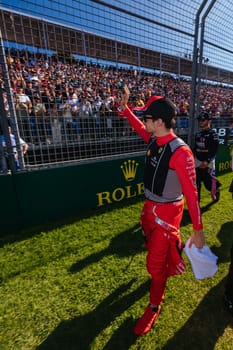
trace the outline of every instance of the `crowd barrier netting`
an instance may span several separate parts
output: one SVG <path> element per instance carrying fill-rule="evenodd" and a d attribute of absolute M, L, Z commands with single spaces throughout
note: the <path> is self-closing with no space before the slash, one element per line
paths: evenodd
<path fill-rule="evenodd" d="M 130 1 L 121 9 L 118 1 L 78 1 L 72 7 L 69 2 L 56 2 L 61 5 L 53 8 L 50 1 L 46 2 L 48 7 L 36 6 L 24 8 L 23 2 L 19 1 L 15 6 L 3 0 L 0 10 L 1 43 L 0 50 L 0 96 L 0 172 L 4 174 L 9 172 L 30 171 L 45 167 L 51 167 L 120 157 L 122 156 L 143 154 L 145 145 L 125 119 L 117 114 L 123 84 L 127 84 L 131 92 L 129 104 L 130 108 L 143 105 L 152 94 L 168 96 L 175 104 L 177 109 L 177 121 L 175 129 L 178 135 L 191 144 L 196 126 L 195 117 L 202 110 L 206 110 L 213 116 L 213 126 L 218 130 L 222 145 L 229 145 L 233 143 L 233 84 L 231 35 L 232 31 L 230 12 L 232 1 L 194 1 L 188 5 L 183 1 L 172 3 L 165 1 L 163 8 L 157 8 L 156 2 Z M 72 16 L 77 10 L 78 5 L 79 15 Z M 138 8 L 131 10 L 130 3 Z"/>

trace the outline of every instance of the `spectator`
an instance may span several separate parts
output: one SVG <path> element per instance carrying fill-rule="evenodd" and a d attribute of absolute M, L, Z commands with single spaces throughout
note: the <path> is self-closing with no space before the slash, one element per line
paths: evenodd
<path fill-rule="evenodd" d="M 9 122 L 10 120 L 10 110 L 8 102 L 7 95 L 6 91 L 3 90 L 2 94 L 4 106 L 4 110 L 5 109 L 8 120 Z"/>
<path fill-rule="evenodd" d="M 3 154 L 1 154 L 0 165 L 0 172 L 5 173 L 7 173 L 10 169 L 8 157 L 6 140 L 0 128 L 0 139 L 1 145 L 3 152 Z M 17 148 L 15 135 L 12 132 L 11 127 L 9 127 L 9 133 L 11 142 L 12 150 L 15 160 L 15 166 L 17 170 L 21 168 L 20 167 L 19 161 Z M 22 152 L 24 156 L 26 154 L 29 147 L 27 143 L 21 138 L 20 137 L 19 141 Z"/>
<path fill-rule="evenodd" d="M 40 97 L 39 96 L 35 98 L 35 102 L 33 106 L 33 112 L 36 129 L 36 135 L 39 143 L 40 142 L 45 142 L 46 140 L 46 118 L 45 120 L 46 114 L 46 110 L 45 106 L 42 102 Z"/>
<path fill-rule="evenodd" d="M 81 130 L 82 138 L 87 139 L 87 138 L 90 139 L 90 129 L 89 127 L 92 122 L 94 121 L 89 118 L 92 117 L 92 111 L 91 104 L 87 99 L 86 97 L 83 97 L 81 100 L 80 106 L 78 114 L 80 120 L 81 126 Z"/>
<path fill-rule="evenodd" d="M 38 95 L 39 93 L 39 92 L 38 88 L 33 87 L 33 85 L 31 81 L 27 81 L 26 83 L 26 87 L 24 91 L 26 95 L 30 98 L 31 103 L 33 103 L 33 102 L 35 95 Z"/>
<path fill-rule="evenodd" d="M 72 105 L 66 102 L 65 98 L 63 101 L 64 102 L 62 106 L 63 116 L 63 129 L 65 137 L 65 138 L 67 141 L 71 141 L 73 138 L 73 120 L 72 109 Z"/>
<path fill-rule="evenodd" d="M 95 100 L 91 100 L 92 115 L 94 119 L 93 122 L 93 133 L 98 139 L 100 136 L 100 114 L 99 112 L 102 102 L 99 96 L 96 96 Z"/>
<path fill-rule="evenodd" d="M 24 102 L 20 102 L 20 98 L 17 94 L 16 96 L 15 109 L 16 113 L 19 130 L 20 134 L 25 141 L 25 142 L 30 143 L 32 140 L 31 124 L 30 120 L 29 109 L 29 105 Z"/>
<path fill-rule="evenodd" d="M 30 96 L 28 96 L 24 93 L 24 89 L 23 88 L 19 88 L 18 90 L 18 94 L 19 102 L 25 103 L 28 107 L 29 113 L 32 108 L 32 102 L 29 97 Z"/>
<path fill-rule="evenodd" d="M 106 123 L 106 113 L 111 112 L 112 104 L 112 100 L 115 100 L 120 87 L 119 82 L 126 82 L 130 86 L 132 99 L 133 104 L 139 107 L 146 103 L 152 94 L 163 94 L 170 98 L 176 106 L 179 114 L 188 116 L 190 106 L 191 86 L 190 82 L 180 77 L 179 81 L 168 74 L 158 74 L 145 72 L 141 70 L 139 75 L 137 71 L 130 69 L 126 69 L 119 67 L 117 71 L 115 67 L 109 66 L 102 67 L 94 64 L 85 64 L 85 62 L 76 60 L 72 63 L 62 62 L 55 55 L 48 58 L 39 53 L 33 53 L 23 50 L 22 51 L 11 49 L 7 57 L 7 61 L 11 85 L 14 92 L 22 92 L 22 98 L 28 98 L 34 104 L 33 97 L 36 95 L 41 98 L 45 105 L 47 118 L 44 118 L 47 133 L 51 135 L 50 114 L 54 111 L 53 106 L 58 94 L 72 100 L 76 110 L 71 110 L 76 124 L 78 109 L 79 99 L 85 97 L 90 101 L 95 100 L 96 96 L 100 96 L 102 104 L 105 104 L 105 108 L 101 108 L 100 114 L 103 121 L 102 126 L 102 135 L 106 134 L 110 122 Z M 200 104 L 204 110 L 208 109 L 211 116 L 232 116 L 233 95 L 231 87 L 227 87 L 214 85 L 202 85 L 200 89 Z M 127 129 L 123 119 L 119 123 L 114 120 L 113 125 L 114 132 L 117 136 L 127 136 L 131 135 L 131 129 Z M 74 98 L 69 97 L 74 93 Z M 58 110 L 61 110 L 58 105 Z"/>

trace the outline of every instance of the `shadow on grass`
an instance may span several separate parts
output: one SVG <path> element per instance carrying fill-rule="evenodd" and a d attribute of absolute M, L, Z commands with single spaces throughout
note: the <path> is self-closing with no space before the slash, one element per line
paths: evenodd
<path fill-rule="evenodd" d="M 221 243 L 221 247 L 212 246 L 211 248 L 214 253 L 214 254 L 218 256 L 218 262 L 229 262 L 230 260 L 230 253 L 231 247 L 233 240 L 233 221 L 230 221 L 223 224 L 217 235 L 218 238 Z"/>
<path fill-rule="evenodd" d="M 161 350 L 172 350 L 176 349 L 183 350 L 197 350 L 195 349 L 204 350 L 211 350 L 215 348 L 215 344 L 222 335 L 226 327 L 233 324 L 233 319 L 227 312 L 224 307 L 222 301 L 224 290 L 225 279 L 222 279 L 219 284 L 214 287 L 209 291 L 195 310 L 192 315 L 184 325 L 166 344 Z M 228 347 L 222 347 L 225 349 L 231 349 Z"/>
<path fill-rule="evenodd" d="M 75 273 L 80 271 L 84 268 L 99 261 L 104 257 L 110 255 L 116 255 L 120 257 L 131 256 L 129 263 L 125 267 L 124 271 L 126 271 L 130 265 L 135 255 L 139 252 L 141 252 L 144 247 L 142 235 L 140 227 L 140 223 L 135 225 L 128 230 L 121 233 L 113 238 L 109 246 L 101 251 L 90 255 L 83 259 L 73 264 L 70 269 L 70 273 Z"/>
<path fill-rule="evenodd" d="M 162 350 L 172 350 L 176 349 L 183 350 L 197 350 L 195 349 L 204 350 L 211 350 L 215 348 L 215 344 L 222 335 L 226 327 L 233 324 L 233 320 L 232 318 L 225 309 L 222 300 L 225 290 L 226 279 L 223 279 L 214 287 L 209 291 L 195 310 L 192 315 L 184 325 L 167 343 Z M 230 221 L 223 224 L 217 235 L 221 243 L 220 247 L 213 246 L 211 249 L 218 257 L 218 262 L 230 262 L 230 252 L 233 239 L 233 221 Z M 233 349 L 231 348 L 224 348 L 225 349 Z"/>
<path fill-rule="evenodd" d="M 92 311 L 82 316 L 74 318 L 73 320 L 61 322 L 59 326 L 49 336 L 41 345 L 37 347 L 37 350 L 82 350 L 95 349 L 92 346 L 96 338 L 102 332 L 108 327 L 127 309 L 148 292 L 150 280 L 146 281 L 139 287 L 137 289 L 126 294 L 136 280 L 132 279 L 129 283 L 122 285 L 106 298 Z M 117 349 L 125 350 L 129 349 L 132 344 L 137 340 L 133 333 L 134 320 L 129 316 L 117 330 L 105 346 L 100 349 L 109 350 Z"/>
<path fill-rule="evenodd" d="M 181 226 L 185 226 L 192 223 L 191 220 L 188 209 L 185 208 L 183 214 L 181 225 Z M 217 204 L 218 202 L 211 201 L 211 202 L 206 205 L 202 207 L 201 208 L 202 215 L 205 211 L 206 213 L 212 206 Z"/>
<path fill-rule="evenodd" d="M 191 223 L 190 214 L 189 216 L 189 212 L 186 208 L 185 210 L 184 208 L 183 215 L 181 223 L 181 229 L 183 225 L 184 226 L 185 226 Z"/>
<path fill-rule="evenodd" d="M 218 204 L 218 202 L 214 201 L 209 202 L 211 203 L 206 204 L 206 205 L 201 207 L 201 211 L 202 213 L 206 212 L 214 205 Z"/>
<path fill-rule="evenodd" d="M 18 242 L 22 241 L 41 233 L 42 232 L 48 232 L 55 229 L 60 228 L 67 225 L 71 225 L 81 220 L 90 218 L 94 215 L 99 216 L 117 209 L 126 208 L 134 204 L 136 204 L 144 200 L 144 197 L 140 196 L 139 197 L 133 198 L 128 199 L 123 202 L 118 203 L 114 203 L 105 207 L 97 208 L 95 209 L 91 209 L 81 213 L 77 213 L 77 215 L 72 215 L 72 216 L 60 219 L 55 219 L 48 222 L 43 223 L 43 224 L 27 228 L 22 229 L 14 233 L 0 234 L 0 248 L 7 244 Z"/>
<path fill-rule="evenodd" d="M 108 255 L 117 255 L 121 257 L 129 257 L 128 262 L 122 270 L 124 274 L 130 266 L 136 254 L 141 252 L 145 250 L 143 237 L 141 231 L 139 223 L 124 231 L 123 231 L 112 239 L 109 246 L 101 251 L 92 254 L 81 260 L 80 260 L 72 265 L 68 272 L 73 273 L 80 271 L 84 268 L 99 261 L 103 258 Z M 6 274 L 2 274 L 2 271 L 0 271 L 0 284 L 8 279 L 20 274 L 22 272 L 30 271 L 36 267 L 41 266 L 41 262 L 40 258 L 36 259 L 36 258 L 26 265 L 18 265 L 13 271 L 9 270 Z M 43 262 L 44 264 L 57 259 L 64 257 L 65 251 L 62 250 L 56 257 L 48 254 L 46 258 Z M 70 254 L 72 250 L 70 248 L 67 254 Z M 73 251 L 76 253 L 76 246 Z"/>

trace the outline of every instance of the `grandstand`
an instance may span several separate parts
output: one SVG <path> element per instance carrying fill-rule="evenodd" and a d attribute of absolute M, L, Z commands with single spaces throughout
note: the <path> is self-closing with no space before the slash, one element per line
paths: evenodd
<path fill-rule="evenodd" d="M 150 45 L 138 46 L 132 43 L 132 23 L 126 34 L 125 40 L 113 39 L 111 34 L 105 36 L 75 27 L 74 23 L 64 24 L 64 16 L 60 15 L 60 23 L 51 19 L 23 11 L 23 3 L 21 10 L 5 4 L 5 8 L 0 8 L 1 28 L 1 62 L 2 69 L 1 86 L 4 91 L 1 110 L 5 112 L 5 117 L 10 121 L 15 134 L 19 155 L 20 153 L 19 138 L 23 138 L 29 145 L 28 155 L 19 157 L 19 169 L 24 170 L 72 162 L 80 162 L 132 154 L 140 154 L 144 149 L 144 144 L 122 118 L 119 118 L 117 111 L 120 86 L 125 83 L 129 85 L 132 93 L 131 104 L 132 108 L 140 103 L 145 103 L 151 94 L 159 94 L 167 96 L 176 104 L 178 114 L 176 132 L 187 141 L 191 142 L 188 126 L 193 130 L 193 120 L 197 112 L 195 108 L 208 110 L 215 120 L 215 126 L 228 128 L 231 124 L 233 102 L 232 97 L 233 78 L 231 70 L 211 64 L 211 60 L 203 55 L 203 48 L 196 52 L 195 41 L 200 33 L 196 33 L 194 24 L 191 30 L 187 20 L 177 17 L 172 26 L 165 28 L 163 21 L 159 22 L 148 18 L 148 23 L 170 40 L 175 32 L 179 39 L 179 51 L 174 54 L 174 43 L 169 51 L 166 46 L 162 47 L 162 39 L 158 39 L 157 45 L 161 50 L 154 50 Z M 119 8 L 96 0 L 97 7 L 104 8 L 106 17 L 109 11 L 117 15 Z M 198 6 L 208 5 L 207 1 L 202 2 L 194 1 L 193 18 L 200 20 L 197 14 Z M 217 47 L 218 43 L 208 42 L 206 38 L 202 45 Z M 129 11 L 121 10 L 122 19 L 129 16 Z M 225 56 L 233 54 L 227 48 L 221 47 L 221 51 L 225 51 Z M 189 49 L 181 53 L 182 48 L 190 40 Z M 140 23 L 146 22 L 146 18 L 135 15 Z M 82 15 L 87 13 L 88 6 L 82 8 Z M 28 97 L 30 102 L 22 105 Z M 195 63 L 199 66 L 195 73 Z"/>

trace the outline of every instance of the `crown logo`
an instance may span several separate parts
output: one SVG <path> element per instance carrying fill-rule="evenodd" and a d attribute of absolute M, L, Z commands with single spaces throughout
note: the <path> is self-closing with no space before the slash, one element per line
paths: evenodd
<path fill-rule="evenodd" d="M 130 181 L 134 180 L 134 179 L 136 175 L 137 168 L 139 164 L 134 160 L 130 160 L 130 159 L 126 161 L 121 165 L 121 169 L 125 178 L 126 181 Z"/>

